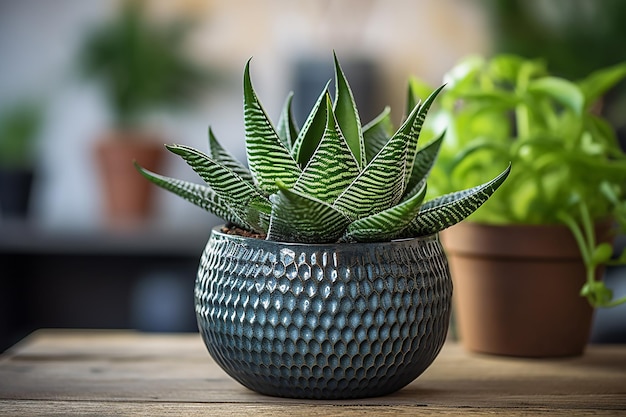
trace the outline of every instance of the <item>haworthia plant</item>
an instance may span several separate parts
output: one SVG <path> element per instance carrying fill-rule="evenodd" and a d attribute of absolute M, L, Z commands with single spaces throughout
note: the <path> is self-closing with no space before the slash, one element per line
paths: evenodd
<path fill-rule="evenodd" d="M 397 130 L 393 127 L 389 107 L 367 125 L 362 125 L 352 90 L 335 54 L 335 95 L 331 98 L 328 82 L 301 128 L 296 124 L 291 111 L 292 92 L 288 95 L 276 127 L 263 108 L 251 81 L 249 60 L 244 69 L 244 115 L 247 157 L 247 166 L 238 161 L 220 145 L 213 132 L 209 129 L 209 148 L 207 153 L 182 145 L 167 145 L 167 149 L 183 158 L 206 184 L 198 184 L 157 174 L 136 164 L 137 169 L 149 180 L 157 185 L 222 218 L 228 225 L 265 235 L 268 240 L 309 243 L 388 241 L 434 234 L 463 220 L 485 202 L 508 177 L 510 166 L 494 179 L 475 187 L 425 201 L 427 177 L 436 158 L 443 136 L 423 146 L 418 145 L 419 135 L 429 108 L 445 85 L 436 90 L 421 103 L 410 94 L 403 123 Z"/>

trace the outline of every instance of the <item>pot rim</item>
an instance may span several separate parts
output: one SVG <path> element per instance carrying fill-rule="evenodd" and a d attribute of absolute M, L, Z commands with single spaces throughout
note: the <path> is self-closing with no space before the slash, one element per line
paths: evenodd
<path fill-rule="evenodd" d="M 443 233 L 442 242 L 447 252 L 465 256 L 483 256 L 500 258 L 525 259 L 533 258 L 538 259 L 582 259 L 580 249 L 569 228 L 562 224 L 539 225 L 531 224 L 510 224 L 496 225 L 468 221 L 459 223 Z M 602 221 L 595 224 L 596 241 L 612 243 L 613 239 L 614 224 L 610 221 Z"/>
<path fill-rule="evenodd" d="M 405 246 L 413 243 L 417 241 L 426 242 L 431 242 L 433 241 L 440 242 L 439 232 L 433 234 L 408 238 L 396 239 L 388 241 L 376 242 L 349 242 L 339 243 L 335 242 L 325 243 L 314 243 L 292 242 L 277 241 L 226 233 L 221 230 L 227 225 L 223 223 L 213 227 L 211 230 L 211 238 L 217 236 L 248 243 L 255 242 L 255 244 L 272 244 L 287 248 L 303 247 L 312 248 L 342 248 L 367 247 L 396 246 Z"/>

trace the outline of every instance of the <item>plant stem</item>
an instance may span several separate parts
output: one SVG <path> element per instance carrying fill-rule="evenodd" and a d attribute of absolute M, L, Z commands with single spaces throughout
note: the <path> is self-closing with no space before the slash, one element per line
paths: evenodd
<path fill-rule="evenodd" d="M 590 255 L 593 251 L 593 249 L 596 245 L 595 238 L 595 234 L 589 210 L 585 201 L 581 199 L 579 203 L 580 210 L 582 223 L 584 228 L 587 239 L 588 247 L 590 251 Z"/>
<path fill-rule="evenodd" d="M 558 213 L 557 217 L 567 225 L 574 237 L 577 243 L 584 261 L 585 265 L 591 264 L 592 250 L 588 245 L 588 243 L 585 239 L 582 229 L 572 216 L 565 212 L 562 211 Z"/>
<path fill-rule="evenodd" d="M 590 304 L 595 308 L 600 307 L 607 308 L 626 303 L 626 296 L 616 300 L 612 300 L 612 291 L 606 287 L 604 283 L 596 281 L 596 272 L 598 265 L 598 261 L 594 259 L 594 253 L 596 249 L 595 235 L 591 217 L 587 206 L 584 201 L 578 202 L 580 210 L 582 227 L 569 213 L 562 211 L 558 213 L 558 218 L 566 224 L 572 233 L 578 245 L 583 258 L 586 271 L 586 282 L 581 291 L 581 295 L 585 296 Z"/>
<path fill-rule="evenodd" d="M 585 219 L 582 220 L 587 233 L 584 233 L 582 228 L 569 213 L 562 211 L 557 215 L 568 227 L 572 233 L 577 243 L 582 256 L 586 272 L 586 283 L 583 289 L 587 289 L 585 296 L 590 304 L 594 307 L 599 307 L 599 297 L 596 293 L 594 284 L 595 282 L 595 274 L 596 266 L 593 262 L 593 246 L 590 238 L 594 240 L 593 227 L 590 234 Z M 589 212 L 581 209 L 582 218 Z"/>
<path fill-rule="evenodd" d="M 515 107 L 516 125 L 517 134 L 518 138 L 528 138 L 530 134 L 530 122 L 529 113 L 528 109 L 525 104 L 520 104 Z"/>
<path fill-rule="evenodd" d="M 626 296 L 623 297 L 616 300 L 613 300 L 608 303 L 605 303 L 600 306 L 603 307 L 613 307 L 626 303 Z"/>

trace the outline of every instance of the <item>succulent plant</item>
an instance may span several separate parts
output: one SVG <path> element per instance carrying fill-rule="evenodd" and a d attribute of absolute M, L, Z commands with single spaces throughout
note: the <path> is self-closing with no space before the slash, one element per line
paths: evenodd
<path fill-rule="evenodd" d="M 423 103 L 416 102 L 409 93 L 407 105 L 408 113 L 398 130 L 393 129 L 389 107 L 367 125 L 362 125 L 352 92 L 335 53 L 335 93 L 333 101 L 329 92 L 330 80 L 325 86 L 302 127 L 298 128 L 291 111 L 292 92 L 288 94 L 277 124 L 273 124 L 260 102 L 251 82 L 249 59 L 244 69 L 244 116 L 248 167 L 237 160 L 222 147 L 209 127 L 208 154 L 181 144 L 166 145 L 167 149 L 182 158 L 207 184 L 198 184 L 157 174 L 136 165 L 137 169 L 150 181 L 225 220 L 229 225 L 265 236 L 267 240 L 308 243 L 384 241 L 434 234 L 466 218 L 488 199 L 505 180 L 510 170 L 510 166 L 492 180 L 481 185 L 424 201 L 427 177 L 437 155 L 443 135 L 425 146 L 418 147 L 419 134 L 428 110 L 443 86 L 434 91 Z"/>

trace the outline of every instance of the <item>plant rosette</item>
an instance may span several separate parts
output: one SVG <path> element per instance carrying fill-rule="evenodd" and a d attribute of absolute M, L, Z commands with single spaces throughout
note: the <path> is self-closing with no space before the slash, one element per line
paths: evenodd
<path fill-rule="evenodd" d="M 151 19 L 147 2 L 135 0 L 130 0 L 122 3 L 115 16 L 101 25 L 93 28 L 86 36 L 79 52 L 77 63 L 80 74 L 85 77 L 102 83 L 113 118 L 112 123 L 115 127 L 123 130 L 140 128 L 153 111 L 176 108 L 185 105 L 197 97 L 204 87 L 210 86 L 216 81 L 217 73 L 194 61 L 186 52 L 185 44 L 191 31 L 195 26 L 193 21 L 175 19 L 167 22 L 156 22 Z"/>
<path fill-rule="evenodd" d="M 466 218 L 495 192 L 507 177 L 510 167 L 484 184 L 425 201 L 427 175 L 437 154 L 441 138 L 419 148 L 417 140 L 427 112 L 443 85 L 421 103 L 409 100 L 407 117 L 396 131 L 392 125 L 389 108 L 363 127 L 349 84 L 335 55 L 335 98 L 331 99 L 327 83 L 301 128 L 297 127 L 291 111 L 291 92 L 287 97 L 277 124 L 272 123 L 257 97 L 251 81 L 248 60 L 244 72 L 244 115 L 248 168 L 228 154 L 209 129 L 208 154 L 183 145 L 167 145 L 167 149 L 182 157 L 206 184 L 198 184 L 159 175 L 136 165 L 145 178 L 224 219 L 226 224 L 213 230 L 201 258 L 195 289 L 195 307 L 199 328 L 210 355 L 226 372 L 243 385 L 261 393 L 278 396 L 328 399 L 368 397 L 393 393 L 419 376 L 435 359 L 445 340 L 449 322 L 452 286 L 446 257 L 437 232 Z"/>
<path fill-rule="evenodd" d="M 626 297 L 617 300 L 603 282 L 595 279 L 598 268 L 607 265 L 626 263 L 626 253 L 614 256 L 612 243 L 596 239 L 593 227 L 611 221 L 615 223 L 614 229 L 626 230 L 626 155 L 619 145 L 614 130 L 598 110 L 598 103 L 606 92 L 626 77 L 626 63 L 601 69 L 576 82 L 552 75 L 543 61 L 528 59 L 513 55 L 501 54 L 488 59 L 477 56 L 468 56 L 445 75 L 446 88 L 423 129 L 423 137 L 435 137 L 445 130 L 446 138 L 441 147 L 439 157 L 429 177 L 429 194 L 446 193 L 470 183 L 480 176 L 497 172 L 495 161 L 510 161 L 516 167 L 500 191 L 470 217 L 468 221 L 492 225 L 566 225 L 573 234 L 583 259 L 587 278 L 580 291 L 593 307 L 610 307 L 626 302 Z M 411 95 L 429 93 L 433 88 L 414 77 L 410 82 Z"/>

